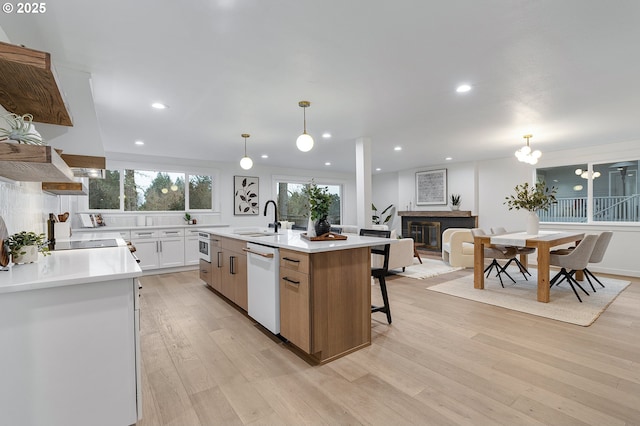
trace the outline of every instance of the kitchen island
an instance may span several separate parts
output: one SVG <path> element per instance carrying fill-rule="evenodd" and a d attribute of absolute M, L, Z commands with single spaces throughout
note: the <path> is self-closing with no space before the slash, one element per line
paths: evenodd
<path fill-rule="evenodd" d="M 0 392 L 0 424 L 5 425 L 115 425 L 134 424 L 140 416 L 139 316 L 137 279 L 142 273 L 120 235 L 98 234 L 72 237 L 84 241 L 115 239 L 119 246 L 84 249 L 53 251 L 49 257 L 40 255 L 37 263 L 14 265 L 0 274 L 0 364 L 3 370 Z"/>
<path fill-rule="evenodd" d="M 201 277 L 215 290 L 246 311 L 247 294 L 246 259 L 242 260 L 242 252 L 247 253 L 247 242 L 278 249 L 279 271 L 278 275 L 280 335 L 294 346 L 294 350 L 312 363 L 325 363 L 367 346 L 371 344 L 371 260 L 370 247 L 382 244 L 394 243 L 393 239 L 362 237 L 350 234 L 346 240 L 312 241 L 305 239 L 300 231 L 284 230 L 277 234 L 264 230 L 199 228 L 200 232 L 209 233 L 212 239 L 211 265 L 201 261 Z M 244 280 L 237 277 L 244 272 Z M 211 268 L 203 274 L 203 268 Z"/>

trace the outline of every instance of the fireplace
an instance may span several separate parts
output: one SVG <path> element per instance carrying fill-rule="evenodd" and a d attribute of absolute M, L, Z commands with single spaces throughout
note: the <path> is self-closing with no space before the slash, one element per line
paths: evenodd
<path fill-rule="evenodd" d="M 433 251 L 441 251 L 441 240 L 442 232 L 449 228 L 467 228 L 469 229 L 477 227 L 477 216 L 472 216 L 470 211 L 402 211 L 397 214 L 402 217 L 402 235 L 408 237 L 413 238 L 417 249 Z"/>
<path fill-rule="evenodd" d="M 407 226 L 409 232 L 408 237 L 412 238 L 417 245 L 416 248 L 422 248 L 430 250 L 441 250 L 441 241 L 440 222 L 417 220 L 409 220 Z"/>

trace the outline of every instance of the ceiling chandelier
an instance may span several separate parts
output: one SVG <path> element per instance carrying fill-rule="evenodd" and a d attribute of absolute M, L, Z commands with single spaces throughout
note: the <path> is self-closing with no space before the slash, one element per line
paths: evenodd
<path fill-rule="evenodd" d="M 296 143 L 298 149 L 303 152 L 308 152 L 313 148 L 314 142 L 313 138 L 306 132 L 306 108 L 310 106 L 310 101 L 300 101 L 299 106 L 303 108 L 304 125 L 303 129 L 303 133 L 297 138 Z"/>
<path fill-rule="evenodd" d="M 245 133 L 240 136 L 244 138 L 244 156 L 240 161 L 240 165 L 242 169 L 247 170 L 251 169 L 253 165 L 253 162 L 251 158 L 247 156 L 246 147 L 246 139 L 251 136 L 250 135 Z"/>
<path fill-rule="evenodd" d="M 601 176 L 601 172 L 595 171 L 590 174 L 588 170 L 584 170 L 580 168 L 577 168 L 574 173 L 584 179 L 595 178 L 597 178 Z"/>
<path fill-rule="evenodd" d="M 524 162 L 533 165 L 537 163 L 542 154 L 539 150 L 532 151 L 529 144 L 529 140 L 533 136 L 530 134 L 522 136 L 527 140 L 526 145 L 521 148 L 515 152 L 515 156 L 517 157 L 520 162 Z"/>

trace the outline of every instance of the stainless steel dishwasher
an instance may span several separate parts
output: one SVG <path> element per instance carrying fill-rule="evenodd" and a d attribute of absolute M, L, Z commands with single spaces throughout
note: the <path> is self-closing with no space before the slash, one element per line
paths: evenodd
<path fill-rule="evenodd" d="M 278 248 L 252 243 L 247 243 L 247 263 L 248 285 L 248 314 L 254 319 L 274 334 L 279 334 L 280 330 L 280 306 L 279 283 L 279 253 Z"/>

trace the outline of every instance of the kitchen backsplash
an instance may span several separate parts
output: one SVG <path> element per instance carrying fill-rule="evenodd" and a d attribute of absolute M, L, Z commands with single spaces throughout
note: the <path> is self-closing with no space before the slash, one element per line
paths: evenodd
<path fill-rule="evenodd" d="M 58 197 L 42 193 L 41 188 L 41 184 L 37 182 L 20 182 L 12 183 L 0 181 L 0 215 L 4 219 L 9 234 L 17 233 L 21 231 L 31 231 L 39 233 L 46 233 L 46 222 L 48 218 L 48 213 L 59 210 L 59 202 Z"/>

